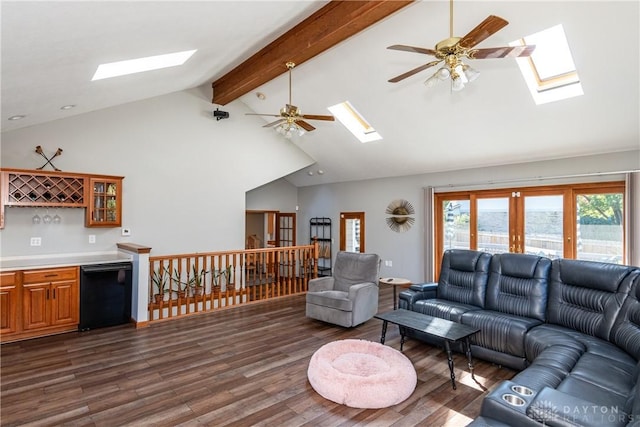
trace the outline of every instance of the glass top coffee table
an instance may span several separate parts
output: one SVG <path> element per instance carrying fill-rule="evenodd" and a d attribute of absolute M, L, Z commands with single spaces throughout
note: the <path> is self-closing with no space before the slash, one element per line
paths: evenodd
<path fill-rule="evenodd" d="M 389 323 L 397 324 L 400 328 L 401 340 L 400 351 L 402 351 L 405 338 L 405 328 L 411 329 L 417 331 L 442 339 L 446 350 L 453 390 L 456 389 L 454 367 L 450 343 L 460 341 L 464 342 L 468 365 L 470 372 L 473 378 L 473 363 L 470 346 L 470 336 L 480 331 L 480 329 L 443 319 L 403 309 L 398 309 L 391 311 L 374 315 L 374 317 L 383 321 L 381 337 L 380 343 L 384 344 L 387 327 Z"/>

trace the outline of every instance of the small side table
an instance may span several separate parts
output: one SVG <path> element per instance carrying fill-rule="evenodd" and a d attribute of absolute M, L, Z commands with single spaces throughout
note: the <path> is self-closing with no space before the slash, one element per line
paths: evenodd
<path fill-rule="evenodd" d="M 379 278 L 379 284 L 389 285 L 393 285 L 393 309 L 396 310 L 397 308 L 397 296 L 396 287 L 399 286 L 408 287 L 413 283 L 407 279 L 401 278 Z"/>

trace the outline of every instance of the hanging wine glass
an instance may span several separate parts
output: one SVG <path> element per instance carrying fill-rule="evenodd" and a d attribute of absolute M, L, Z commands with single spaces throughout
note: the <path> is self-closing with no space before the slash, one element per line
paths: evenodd
<path fill-rule="evenodd" d="M 38 214 L 36 209 L 34 216 L 32 218 L 32 223 L 35 224 L 40 224 L 41 220 L 41 218 Z"/>
<path fill-rule="evenodd" d="M 45 224 L 50 224 L 52 220 L 52 218 L 49 214 L 47 209 L 45 214 L 42 219 Z"/>
<path fill-rule="evenodd" d="M 61 218 L 58 214 L 56 209 L 55 214 L 52 220 L 54 224 L 60 224 L 61 222 Z"/>

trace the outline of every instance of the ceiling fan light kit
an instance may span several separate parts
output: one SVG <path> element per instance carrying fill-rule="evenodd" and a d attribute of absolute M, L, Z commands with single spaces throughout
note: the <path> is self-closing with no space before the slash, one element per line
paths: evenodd
<path fill-rule="evenodd" d="M 292 96 L 291 70 L 295 67 L 295 63 L 291 62 L 286 62 L 286 66 L 289 74 L 289 103 L 284 106 L 277 115 L 271 114 L 247 113 L 245 115 L 256 115 L 274 117 L 279 119 L 275 121 L 267 124 L 262 127 L 275 127 L 275 130 L 289 139 L 295 135 L 301 136 L 316 129 L 316 128 L 304 120 L 312 120 L 335 121 L 334 117 L 330 115 L 303 115 L 298 107 L 292 105 Z"/>
<path fill-rule="evenodd" d="M 433 49 L 402 45 L 396 45 L 388 46 L 388 49 L 411 52 L 435 56 L 436 60 L 413 69 L 389 80 L 392 83 L 396 83 L 417 73 L 439 64 L 444 63 L 435 73 L 423 83 L 428 87 L 433 87 L 440 81 L 451 79 L 451 91 L 460 91 L 464 88 L 466 83 L 472 82 L 478 78 L 480 73 L 469 65 L 464 63 L 462 59 L 478 59 L 523 57 L 530 56 L 535 49 L 535 45 L 529 45 L 513 47 L 484 48 L 478 49 L 474 47 L 507 25 L 508 21 L 494 15 L 488 17 L 463 37 L 453 37 L 453 0 L 450 0 L 450 37 L 437 43 Z"/>

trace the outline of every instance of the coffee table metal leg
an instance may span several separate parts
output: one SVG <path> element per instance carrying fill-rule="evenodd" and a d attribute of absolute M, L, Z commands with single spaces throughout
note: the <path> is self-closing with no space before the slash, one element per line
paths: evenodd
<path fill-rule="evenodd" d="M 399 326 L 399 330 L 401 337 L 401 342 L 400 349 L 401 353 L 403 351 L 403 347 L 405 340 L 405 336 L 406 331 L 404 327 Z"/>
<path fill-rule="evenodd" d="M 445 339 L 444 343 L 446 352 L 447 352 L 448 363 L 450 371 L 451 380 L 453 389 L 456 390 L 455 377 L 453 359 L 449 341 Z"/>
<path fill-rule="evenodd" d="M 476 378 L 474 376 L 474 369 L 472 356 L 471 352 L 470 341 L 469 337 L 466 337 L 465 340 L 466 350 L 466 354 L 468 361 L 468 365 L 470 373 L 472 378 Z"/>
<path fill-rule="evenodd" d="M 383 321 L 381 337 L 381 341 L 380 339 L 381 344 L 384 344 L 385 340 L 386 332 L 388 323 L 387 321 Z"/>

